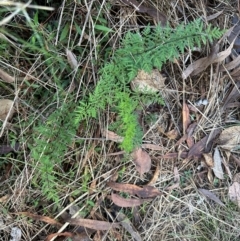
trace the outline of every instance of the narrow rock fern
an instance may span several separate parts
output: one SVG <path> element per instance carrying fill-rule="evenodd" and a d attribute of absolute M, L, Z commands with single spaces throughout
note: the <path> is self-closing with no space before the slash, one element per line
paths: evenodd
<path fill-rule="evenodd" d="M 204 25 L 201 20 L 197 20 L 187 25 L 180 24 L 175 30 L 169 26 L 163 28 L 159 26 L 153 29 L 147 26 L 144 31 L 135 33 L 128 32 L 122 41 L 121 48 L 117 49 L 109 62 L 104 65 L 100 71 L 100 78 L 93 92 L 87 97 L 81 101 L 77 109 L 75 120 L 76 124 L 85 119 L 91 118 L 95 118 L 109 105 L 116 113 L 120 121 L 119 129 L 124 138 L 121 147 L 128 152 L 132 151 L 135 147 L 141 143 L 141 129 L 139 126 L 135 112 L 136 108 L 138 107 L 141 96 L 132 92 L 129 84 L 136 76 L 139 70 L 143 70 L 150 73 L 154 68 L 161 70 L 162 66 L 168 61 L 172 61 L 185 51 L 186 47 L 192 48 L 204 44 L 208 41 L 212 42 L 215 39 L 221 37 L 224 31 L 219 30 L 218 28 L 209 26 L 204 29 Z M 148 98 L 163 104 L 161 96 L 148 93 Z"/>

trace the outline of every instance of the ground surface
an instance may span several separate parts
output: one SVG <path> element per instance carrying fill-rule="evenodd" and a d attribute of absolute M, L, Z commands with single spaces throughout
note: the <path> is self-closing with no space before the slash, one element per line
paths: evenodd
<path fill-rule="evenodd" d="M 0 2 L 0 128 L 0 240 L 7 240 L 96 240 L 230 240 L 240 240 L 240 220 L 238 203 L 240 198 L 238 175 L 240 162 L 239 143 L 239 96 L 239 30 L 238 19 L 240 8 L 237 1 L 156 1 L 134 1 L 130 0 L 114 1 L 65 1 L 34 1 L 32 5 L 26 4 Z M 117 117 L 111 105 L 99 112 L 98 117 L 79 122 L 76 130 L 72 125 L 78 103 L 93 91 L 99 80 L 99 71 L 121 45 L 121 40 L 128 31 L 140 31 L 147 26 L 164 25 L 168 21 L 173 29 L 181 23 L 187 24 L 201 17 L 205 27 L 210 24 L 228 32 L 222 39 L 191 50 L 187 48 L 180 57 L 166 63 L 158 73 L 161 78 L 159 93 L 164 99 L 164 105 L 157 104 L 145 105 L 137 115 L 144 135 L 142 146 L 131 154 L 126 154 L 119 146 L 122 137 L 116 136 L 118 127 L 110 128 Z M 193 62 L 193 71 L 190 75 L 186 70 Z"/>

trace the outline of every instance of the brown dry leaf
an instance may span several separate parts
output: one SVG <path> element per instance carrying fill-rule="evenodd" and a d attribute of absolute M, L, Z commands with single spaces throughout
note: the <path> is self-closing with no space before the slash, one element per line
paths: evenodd
<path fill-rule="evenodd" d="M 110 140 L 115 142 L 120 143 L 122 142 L 124 138 L 111 131 L 107 130 L 103 130 L 102 133 L 103 136 L 106 137 L 106 140 Z"/>
<path fill-rule="evenodd" d="M 0 77 L 4 82 L 9 83 L 13 83 L 15 80 L 15 78 L 11 76 L 7 73 L 1 69 L 0 70 Z"/>
<path fill-rule="evenodd" d="M 214 163 L 213 158 L 211 153 L 203 153 L 203 156 L 205 160 L 205 162 L 207 165 L 207 166 L 212 168 L 214 165 Z"/>
<path fill-rule="evenodd" d="M 170 140 L 174 140 L 177 139 L 177 138 L 179 135 L 178 131 L 176 129 L 172 129 L 174 130 L 169 131 L 166 133 L 165 134 Z"/>
<path fill-rule="evenodd" d="M 126 231 L 130 233 L 132 237 L 135 241 L 142 241 L 142 239 L 138 232 L 137 231 L 134 227 L 130 220 L 122 213 L 118 212 L 120 213 L 117 213 L 117 219 Z"/>
<path fill-rule="evenodd" d="M 110 223 L 105 221 L 101 221 L 88 219 L 74 218 L 70 218 L 72 219 L 67 219 L 67 221 L 70 225 L 74 225 L 83 226 L 83 227 L 92 229 L 97 230 L 109 230 L 109 229 L 118 227 L 120 226 L 116 223 Z"/>
<path fill-rule="evenodd" d="M 191 122 L 190 121 L 190 114 L 189 109 L 186 103 L 184 101 L 182 109 L 182 113 L 183 129 L 183 134 L 186 134 L 186 131 Z"/>
<path fill-rule="evenodd" d="M 221 148 L 231 151 L 236 150 L 234 149 L 239 149 L 240 141 L 240 126 L 233 126 L 228 128 L 224 130 L 223 130 L 219 137 L 218 144 L 219 144 Z"/>
<path fill-rule="evenodd" d="M 13 106 L 14 102 L 11 100 L 5 99 L 1 99 L 0 102 L 0 120 L 4 121 L 8 115 L 8 119 L 9 121 L 12 117 L 14 113 L 14 109 Z"/>
<path fill-rule="evenodd" d="M 161 146 L 153 144 L 142 144 L 141 147 L 146 149 L 157 150 L 164 150 L 165 148 Z"/>
<path fill-rule="evenodd" d="M 222 167 L 222 158 L 219 151 L 217 147 L 216 146 L 214 153 L 213 160 L 214 158 L 214 167 L 212 169 L 216 177 L 218 177 L 220 179 L 224 179 L 224 175 Z"/>
<path fill-rule="evenodd" d="M 10 196 L 10 195 L 7 194 L 7 195 L 0 197 L 0 203 L 5 203 L 9 200 Z"/>
<path fill-rule="evenodd" d="M 208 135 L 206 136 L 192 146 L 193 147 L 189 150 L 188 157 L 189 158 L 193 157 L 200 158 L 202 155 L 208 139 Z"/>
<path fill-rule="evenodd" d="M 149 92 L 157 92 L 161 89 L 164 88 L 165 84 L 164 83 L 165 79 L 158 70 L 153 70 L 150 74 L 143 71 L 144 70 L 139 70 L 138 74 L 137 75 L 131 82 L 131 87 L 133 91 L 144 93 Z"/>
<path fill-rule="evenodd" d="M 73 54 L 70 50 L 66 49 L 66 53 L 68 62 L 70 65 L 72 69 L 76 69 L 78 65 L 77 59 L 75 55 L 76 54 Z"/>
<path fill-rule="evenodd" d="M 214 179 L 213 176 L 212 169 L 208 168 L 208 171 L 207 176 L 210 183 L 213 184 Z"/>
<path fill-rule="evenodd" d="M 141 176 L 145 173 L 150 171 L 151 165 L 151 159 L 148 153 L 142 149 L 141 148 L 137 148 L 132 154 L 134 164 L 135 163 L 137 171 L 139 172 Z"/>
<path fill-rule="evenodd" d="M 194 140 L 192 136 L 194 131 L 197 126 L 197 123 L 195 122 L 191 124 L 190 124 L 187 129 L 186 131 L 187 135 L 187 137 L 186 141 L 189 148 L 193 148 L 192 147 L 194 144 Z"/>
<path fill-rule="evenodd" d="M 200 73 L 204 70 L 210 65 L 214 63 L 220 62 L 227 58 L 231 53 L 234 44 L 234 40 L 230 45 L 225 51 L 219 52 L 218 53 L 219 45 L 220 44 L 215 44 L 217 45 L 213 47 L 212 52 L 208 57 L 205 57 L 198 60 L 194 62 L 185 69 L 182 74 L 182 78 L 185 79 L 189 76 L 192 75 L 192 76 L 196 75 Z"/>
<path fill-rule="evenodd" d="M 239 208 L 240 206 L 240 183 L 238 182 L 233 182 L 233 184 L 229 187 L 229 191 L 228 194 L 231 201 L 235 202 L 238 206 Z"/>
<path fill-rule="evenodd" d="M 146 186 L 140 187 L 136 185 L 132 184 L 128 184 L 112 182 L 108 182 L 107 185 L 112 188 L 112 189 L 116 191 L 125 192 L 132 195 L 137 195 L 138 197 L 147 198 L 152 198 L 161 195 L 161 193 L 158 189 L 151 186 Z"/>
<path fill-rule="evenodd" d="M 16 212 L 18 213 L 14 213 L 18 215 L 23 215 L 35 220 L 40 221 L 53 225 L 58 226 L 62 226 L 62 224 L 55 220 L 49 217 L 45 216 L 44 216 L 33 214 L 29 212 Z"/>
<path fill-rule="evenodd" d="M 139 206 L 145 202 L 151 201 L 153 199 L 132 199 L 134 198 L 126 199 L 121 197 L 120 195 L 112 193 L 111 196 L 111 198 L 114 204 L 121 207 L 132 207 Z"/>
<path fill-rule="evenodd" d="M 74 234 L 70 232 L 65 232 L 63 233 L 53 233 L 47 236 L 45 240 L 43 241 L 51 241 L 53 238 L 58 237 L 69 237 L 70 238 L 74 236 Z"/>
<path fill-rule="evenodd" d="M 152 178 L 147 184 L 147 185 L 151 185 L 155 184 L 158 179 L 160 172 L 160 166 L 158 161 L 157 164 L 156 169 Z"/>
<path fill-rule="evenodd" d="M 217 203 L 221 206 L 222 206 L 226 207 L 225 206 L 217 196 L 213 193 L 208 190 L 200 188 L 197 190 L 206 197 L 212 200 Z"/>

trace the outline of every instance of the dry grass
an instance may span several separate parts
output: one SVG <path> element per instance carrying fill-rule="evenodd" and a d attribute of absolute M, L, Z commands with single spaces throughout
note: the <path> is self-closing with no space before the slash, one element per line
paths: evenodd
<path fill-rule="evenodd" d="M 50 12 L 39 17 L 40 26 L 34 30 L 26 24 L 26 16 L 34 18 L 35 11 L 27 11 L 25 17 L 19 12 L 0 30 L 9 40 L 5 42 L 6 51 L 0 48 L 0 68 L 15 77 L 15 82 L 10 84 L 0 80 L 0 99 L 17 99 L 15 116 L 4 130 L 4 134 L 0 139 L 1 144 L 20 142 L 21 150 L 17 153 L 10 153 L 0 157 L 0 178 L 2 175 L 0 191 L 0 240 L 10 240 L 9 235 L 12 227 L 19 227 L 22 232 L 22 240 L 44 240 L 47 235 L 59 231 L 63 232 L 67 231 L 71 232 L 80 230 L 66 224 L 60 228 L 45 224 L 38 220 L 32 220 L 16 213 L 25 212 L 48 216 L 57 219 L 63 223 L 67 214 L 93 219 L 109 221 L 116 221 L 116 211 L 122 210 L 135 226 L 143 240 L 207 240 L 240 240 L 239 226 L 240 222 L 238 208 L 228 200 L 227 192 L 231 181 L 227 176 L 223 181 L 216 179 L 211 184 L 206 175 L 200 180 L 197 168 L 200 164 L 200 160 L 191 160 L 187 162 L 180 158 L 167 160 L 160 157 L 164 154 L 186 149 L 186 145 L 182 144 L 176 149 L 175 142 L 183 135 L 182 124 L 182 102 L 187 101 L 192 106 L 197 100 L 206 98 L 209 104 L 193 116 L 198 124 L 193 136 L 195 143 L 218 127 L 222 129 L 228 122 L 239 123 L 239 108 L 233 108 L 227 114 L 221 107 L 230 86 L 234 81 L 228 73 L 218 73 L 218 66 L 213 65 L 197 76 L 183 80 L 181 76 L 183 70 L 194 60 L 209 54 L 210 46 L 206 45 L 198 52 L 188 52 L 173 63 L 166 64 L 162 71 L 166 77 L 166 87 L 161 91 L 167 105 L 163 107 L 156 106 L 156 111 L 146 110 L 155 116 L 156 120 L 145 126 L 146 131 L 144 142 L 158 144 L 164 147 L 162 151 L 149 151 L 153 161 L 152 170 L 141 178 L 130 158 L 121 155 L 109 156 L 109 154 L 119 151 L 115 143 L 103 140 L 100 130 L 106 127 L 113 121 L 111 112 L 107 109 L 98 120 L 81 124 L 77 134 L 69 145 L 63 159 L 56 191 L 59 198 L 58 203 L 47 200 L 38 184 L 38 162 L 33 162 L 30 152 L 34 145 L 33 128 L 40 120 L 44 120 L 63 103 L 75 103 L 89 91 L 93 89 L 98 79 L 98 69 L 104 63 L 107 49 L 113 52 L 120 45 L 120 41 L 127 30 L 134 30 L 156 22 L 147 14 L 136 12 L 133 7 L 124 5 L 119 1 L 101 1 L 65 1 L 61 3 L 49 3 L 57 9 L 52 16 Z M 237 10 L 236 1 L 161 1 L 142 1 L 149 6 L 153 6 L 166 15 L 171 25 L 175 26 L 180 22 L 188 22 L 200 17 L 205 17 L 223 10 L 223 13 L 210 22 L 214 25 L 227 30 L 231 25 L 231 14 Z M 154 186 L 163 191 L 163 195 L 136 210 L 140 216 L 137 222 L 133 209 L 116 207 L 108 197 L 111 191 L 105 184 L 117 174 L 119 182 L 142 185 L 148 183 L 153 175 L 158 163 L 160 168 L 159 176 Z M 14 35 L 14 31 L 25 41 L 31 40 L 33 31 L 40 31 L 47 53 L 38 49 L 31 49 L 34 44 L 22 49 L 17 46 L 21 44 Z M 92 235 L 90 240 L 134 240 L 127 231 L 121 229 L 117 231 L 100 232 Z M 198 192 L 197 187 L 210 189 L 226 204 L 224 208 L 204 197 Z M 79 63 L 77 70 L 71 70 L 67 62 L 65 48 L 71 49 L 77 56 Z M 93 28 L 95 20 L 114 31 L 107 36 Z M 180 176 L 180 186 L 170 191 L 166 188 L 174 183 L 174 166 L 178 169 Z M 177 140 L 171 140 L 160 132 L 160 128 L 166 132 L 176 129 L 179 135 Z M 230 169 L 233 175 L 239 171 L 236 163 L 230 161 Z M 6 17 L 15 10 L 7 6 L 0 17 Z M 61 34 L 67 23 L 69 30 L 65 37 Z M 22 78 L 31 75 L 27 84 Z M 77 28 L 81 27 L 81 34 Z M 58 55 L 60 60 L 56 61 Z"/>

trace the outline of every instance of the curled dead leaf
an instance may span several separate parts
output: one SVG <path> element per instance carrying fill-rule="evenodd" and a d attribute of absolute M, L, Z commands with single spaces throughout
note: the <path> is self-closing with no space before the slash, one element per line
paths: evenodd
<path fill-rule="evenodd" d="M 207 165 L 207 166 L 212 168 L 214 165 L 214 163 L 213 158 L 211 153 L 203 153 L 203 156 L 205 160 L 205 162 Z"/>

